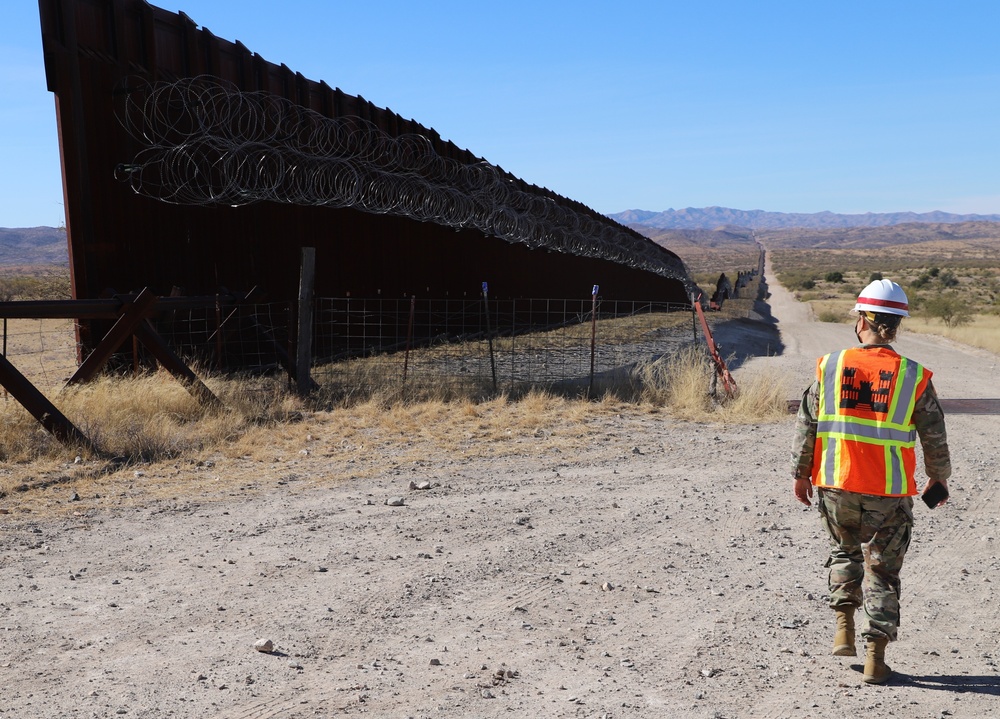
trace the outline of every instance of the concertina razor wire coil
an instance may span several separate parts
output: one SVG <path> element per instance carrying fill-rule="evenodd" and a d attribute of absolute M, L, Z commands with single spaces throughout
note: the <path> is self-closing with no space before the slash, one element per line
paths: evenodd
<path fill-rule="evenodd" d="M 173 204 L 238 206 L 263 201 L 309 206 L 351 208 L 370 213 L 400 216 L 457 229 L 471 229 L 515 243 L 614 262 L 690 284 L 682 263 L 668 251 L 612 222 L 600 220 L 542 194 L 524 191 L 514 178 L 486 161 L 463 163 L 437 154 L 429 137 L 413 133 L 391 136 L 366 119 L 355 116 L 331 118 L 270 93 L 241 91 L 234 85 L 209 75 L 151 84 L 135 77 L 125 80 L 116 112 L 119 122 L 143 147 L 130 162 L 120 164 L 114 174 L 138 194 Z"/>

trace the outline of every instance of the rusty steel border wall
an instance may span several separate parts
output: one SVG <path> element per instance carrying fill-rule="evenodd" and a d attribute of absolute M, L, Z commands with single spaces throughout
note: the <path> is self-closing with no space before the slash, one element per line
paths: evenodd
<path fill-rule="evenodd" d="M 573 296 L 598 283 L 604 298 L 688 303 L 692 284 L 680 258 L 650 240 L 575 201 L 527 183 L 442 138 L 438 132 L 370 102 L 266 60 L 239 43 L 218 38 L 183 13 L 171 13 L 141 0 L 39 0 L 47 88 L 55 94 L 74 299 L 88 299 L 147 288 L 160 295 L 211 294 L 222 291 L 255 292 L 264 300 L 285 301 L 297 296 L 301 248 L 316 247 L 316 291 L 317 296 L 474 298 L 485 280 L 495 298 Z M 241 92 L 271 94 L 326 118 L 359 118 L 390 137 L 425 136 L 439 157 L 463 166 L 486 165 L 519 192 L 538 197 L 620 239 L 614 253 L 580 252 L 557 245 L 516 243 L 475 228 L 453 227 L 349 207 L 305 206 L 262 200 L 239 206 L 174 204 L 141 194 L 115 176 L 146 148 L 120 121 L 120 105 L 134 78 L 151 85 L 210 75 Z M 81 329 L 81 346 L 92 346 L 98 328 L 84 322 Z"/>

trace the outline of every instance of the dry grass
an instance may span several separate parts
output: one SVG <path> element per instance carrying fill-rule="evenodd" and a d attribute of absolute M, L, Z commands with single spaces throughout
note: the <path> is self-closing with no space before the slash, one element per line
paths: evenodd
<path fill-rule="evenodd" d="M 377 475 L 397 467 L 427 464 L 430 459 L 500 457 L 518 454 L 537 457 L 552 451 L 569 454 L 595 440 L 610 417 L 626 410 L 624 405 L 613 401 L 585 402 L 533 391 L 514 403 L 503 395 L 483 402 L 460 400 L 453 402 L 428 401 L 387 405 L 383 397 L 328 411 L 305 412 L 278 424 L 257 424 L 216 415 L 203 415 L 189 425 L 168 423 L 154 437 L 166 454 L 118 462 L 92 456 L 75 463 L 75 450 L 50 442 L 47 451 L 20 462 L 6 461 L 0 471 L 0 496 L 6 496 L 1 506 L 15 510 L 66 514 L 74 508 L 65 499 L 73 492 L 88 496 L 102 496 L 124 506 L 141 505 L 155 499 L 197 498 L 227 492 L 251 490 L 283 477 L 296 478 L 296 465 L 315 454 L 323 469 L 315 481 L 338 482 Z M 205 437 L 212 425 L 224 426 L 230 435 L 224 439 Z M 136 450 L 153 444 L 136 429 Z M 148 432 L 153 417 L 131 417 Z M 215 465 L 229 468 L 223 475 L 215 472 Z M 170 445 L 161 441 L 172 436 Z M 22 430 L 38 433 L 27 426 Z"/>
<path fill-rule="evenodd" d="M 672 356 L 664 357 L 639 369 L 643 389 L 643 400 L 653 406 L 668 407 L 676 416 L 686 419 L 695 419 L 704 417 L 711 411 L 712 403 L 710 392 L 713 369 L 707 354 L 703 349 L 691 345 Z"/>
<path fill-rule="evenodd" d="M 902 327 L 904 331 L 938 335 L 964 344 L 981 348 L 1000 355 L 1000 316 L 993 314 L 987 315 L 975 315 L 970 324 L 957 327 L 948 327 L 940 320 L 917 317 L 912 317 L 904 321 Z"/>
<path fill-rule="evenodd" d="M 819 299 L 810 302 L 815 318 L 822 322 L 840 323 L 853 322 L 850 312 L 854 307 L 856 300 L 854 296 L 837 299 Z"/>
<path fill-rule="evenodd" d="M 774 421 L 782 421 L 788 417 L 788 398 L 791 394 L 785 377 L 772 371 L 762 370 L 756 370 L 742 373 L 739 379 L 739 393 L 735 399 L 718 405 L 714 408 L 713 419 L 728 424 L 739 424 Z"/>
<path fill-rule="evenodd" d="M 49 325 L 17 320 L 9 326 L 12 360 L 99 449 L 99 453 L 61 445 L 12 399 L 0 403 L 0 492 L 4 506 L 71 511 L 71 505 L 51 499 L 70 492 L 111 497 L 125 505 L 157 498 L 189 497 L 218 493 L 224 475 L 233 486 L 225 491 L 243 491 L 309 454 L 323 457 L 323 481 L 344 481 L 385 472 L 387 467 L 426 462 L 432 457 L 466 457 L 541 456 L 548 451 L 567 454 L 624 430 L 631 416 L 661 412 L 679 418 L 720 422 L 769 420 L 772 398 L 749 401 L 759 390 L 748 384 L 739 400 L 718 404 L 708 396 L 713 371 L 702 346 L 633 371 L 606 372 L 596 379 L 588 400 L 586 385 L 559 393 L 528 389 L 515 396 L 497 395 L 472 371 L 468 381 L 398 382 L 399 355 L 349 361 L 338 367 L 338 387 L 324 386 L 307 403 L 293 394 L 284 379 L 214 378 L 194 368 L 227 409 L 207 412 L 171 375 L 161 372 L 135 378 L 104 378 L 80 387 L 60 389 L 76 366 L 71 322 Z M 674 311 L 597 321 L 597 334 L 602 342 L 630 341 L 661 329 L 691 324 L 691 313 Z M 564 349 L 590 343 L 591 324 L 587 322 L 529 336 L 496 339 L 498 352 L 510 351 L 509 343 Z M 451 345 L 412 352 L 408 361 L 414 374 L 441 360 L 441 354 L 462 356 L 461 349 Z M 754 304 L 750 299 L 725 302 L 724 316 L 747 316 Z M 240 471 L 214 472 L 215 462 L 240 465 Z"/>
<path fill-rule="evenodd" d="M 250 426 L 282 421 L 301 409 L 301 401 L 273 380 L 209 380 L 209 384 L 227 408 L 220 412 L 208 412 L 167 372 L 137 377 L 101 377 L 92 383 L 66 388 L 49 396 L 53 403 L 106 456 L 127 458 L 132 461 L 167 458 L 194 453 L 233 439 Z M 22 462 L 42 458 L 56 450 L 47 434 L 39 435 L 38 423 L 18 404 L 10 398 L 0 410 L 0 420 L 5 430 L 0 438 L 0 456 L 7 461 Z"/>
<path fill-rule="evenodd" d="M 672 415 L 682 419 L 697 421 L 713 421 L 727 423 L 743 423 L 781 420 L 787 416 L 788 388 L 783 378 L 772 372 L 762 371 L 744 373 L 739 379 L 737 396 L 732 399 L 725 398 L 720 387 L 712 395 L 714 366 L 703 348 L 690 346 L 676 354 L 642 367 L 643 400 L 650 405 L 663 407 Z"/>
<path fill-rule="evenodd" d="M 137 378 L 107 378 L 65 391 L 52 398 L 63 413 L 101 449 L 97 454 L 58 444 L 13 399 L 0 406 L 0 492 L 23 506 L 28 490 L 73 485 L 74 491 L 152 497 L 192 492 L 219 480 L 203 469 L 214 457 L 257 466 L 272 465 L 304 452 L 320 452 L 328 462 L 327 482 L 384 472 L 387 465 L 426 461 L 430 457 L 500 457 L 515 453 L 531 456 L 555 450 L 569 454 L 603 436 L 609 424 L 627 425 L 627 415 L 664 412 L 677 418 L 717 422 L 768 421 L 785 417 L 785 395 L 773 377 L 743 383 L 738 399 L 716 404 L 709 395 L 713 370 L 703 348 L 692 346 L 677 355 L 651 363 L 626 378 L 628 390 L 608 388 L 598 400 L 577 399 L 535 390 L 515 399 L 503 395 L 486 399 L 460 398 L 411 401 L 383 393 L 326 410 L 306 407 L 281 381 L 209 378 L 208 383 L 227 409 L 207 412 L 171 376 L 162 372 Z M 145 466 L 155 464 L 156 487 L 144 485 Z M 638 400 L 624 401 L 621 396 L 634 394 L 640 388 Z"/>

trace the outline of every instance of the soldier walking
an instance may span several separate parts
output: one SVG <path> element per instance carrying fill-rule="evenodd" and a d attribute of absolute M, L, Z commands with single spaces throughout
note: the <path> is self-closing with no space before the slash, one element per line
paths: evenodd
<path fill-rule="evenodd" d="M 894 340 L 902 317 L 909 317 L 907 296 L 900 286 L 888 280 L 876 280 L 863 289 L 853 310 L 857 315 L 855 330 L 860 345 L 824 356 L 818 360 L 816 378 L 803 394 L 796 422 L 796 436 L 792 453 L 795 498 L 809 507 L 816 486 L 818 510 L 832 544 L 828 562 L 830 606 L 837 616 L 832 654 L 839 656 L 856 656 L 854 613 L 862 606 L 866 621 L 862 634 L 867 643 L 863 680 L 873 684 L 885 684 L 891 673 L 884 656 L 887 643 L 896 640 L 899 621 L 900 570 L 911 538 L 913 497 L 918 493 L 915 478 L 915 445 L 919 436 L 928 480 L 924 498 L 932 508 L 947 501 L 947 482 L 951 469 L 943 412 L 931 381 L 931 371 L 895 352 L 889 343 Z"/>

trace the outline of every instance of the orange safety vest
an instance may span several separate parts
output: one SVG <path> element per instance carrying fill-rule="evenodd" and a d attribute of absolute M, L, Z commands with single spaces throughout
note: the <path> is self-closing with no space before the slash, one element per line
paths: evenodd
<path fill-rule="evenodd" d="M 819 406 L 812 480 L 815 486 L 881 496 L 907 496 L 916 494 L 915 471 L 916 430 L 912 418 L 916 400 L 925 390 L 932 374 L 918 363 L 901 356 L 888 347 L 850 348 L 818 359 Z"/>

